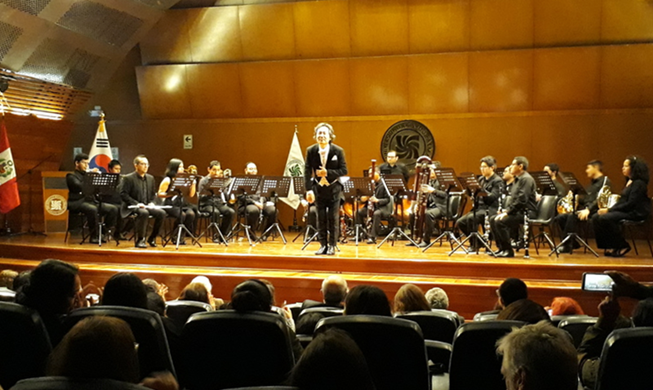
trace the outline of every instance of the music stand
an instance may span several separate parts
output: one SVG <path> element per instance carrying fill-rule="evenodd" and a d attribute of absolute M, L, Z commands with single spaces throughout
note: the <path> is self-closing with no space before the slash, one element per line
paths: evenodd
<path fill-rule="evenodd" d="M 304 227 L 292 241 L 294 243 L 300 236 L 304 236 L 303 242 L 305 243 L 309 237 L 309 233 L 313 238 L 317 231 L 317 227 L 310 225 L 307 220 Z M 293 177 L 292 182 L 294 193 L 303 198 L 306 191 L 305 186 L 304 177 Z M 310 213 L 310 208 L 311 204 L 308 202 L 306 207 L 308 212 Z"/>
<path fill-rule="evenodd" d="M 573 194 L 572 213 L 575 215 L 571 217 L 576 219 L 577 207 L 577 203 L 575 200 L 580 196 L 587 196 L 587 192 L 577 180 L 573 173 L 569 172 L 560 173 L 560 176 Z M 598 253 L 591 248 L 576 232 L 568 232 L 566 237 L 549 253 L 549 256 L 555 252 L 558 257 L 558 249 L 562 247 L 569 241 L 574 240 L 592 253 L 597 257 L 599 257 Z M 573 253 L 573 244 L 572 246 L 571 253 Z"/>
<path fill-rule="evenodd" d="M 241 217 L 246 222 L 247 219 L 246 214 L 246 196 L 249 194 L 255 194 L 260 184 L 261 176 L 234 176 L 231 185 L 229 195 L 236 193 L 240 196 L 239 202 L 242 202 L 242 212 L 238 211 L 238 221 L 236 225 L 236 229 L 232 229 L 227 239 L 234 237 L 241 232 L 244 232 L 250 245 L 251 246 L 255 245 L 250 236 L 254 236 L 252 229 L 252 227 L 244 223 L 240 222 Z M 236 210 L 240 210 L 239 206 Z"/>
<path fill-rule="evenodd" d="M 472 231 L 464 240 L 449 253 L 449 257 L 467 242 L 471 240 L 472 237 L 476 238 L 476 242 L 482 244 L 491 255 L 496 257 L 495 251 L 493 252 L 486 239 L 478 233 L 478 228 L 476 225 L 476 213 L 478 197 L 484 197 L 489 194 L 481 187 L 474 173 L 464 173 L 458 178 L 463 188 L 465 188 L 472 200 L 472 210 L 473 220 L 476 230 Z M 479 254 L 480 245 L 476 245 L 477 250 L 475 254 Z M 486 221 L 488 217 L 486 212 Z"/>
<path fill-rule="evenodd" d="M 228 179 L 214 177 L 216 178 L 209 178 L 203 190 L 201 195 L 209 195 L 211 203 L 211 222 L 207 228 L 197 238 L 198 241 L 204 236 L 209 234 L 211 229 L 214 229 L 219 237 L 221 242 L 228 246 L 227 241 L 222 232 L 220 231 L 219 226 L 215 218 L 215 199 L 218 197 L 222 198 L 223 194 L 223 190 L 226 186 L 228 182 Z"/>
<path fill-rule="evenodd" d="M 462 192 L 463 188 L 457 177 L 453 168 L 440 168 L 434 170 L 437 179 L 441 187 L 447 188 L 445 189 L 446 196 L 445 214 L 443 218 L 445 221 L 444 231 L 434 240 L 421 251 L 425 252 L 437 242 L 446 237 L 449 241 L 452 249 L 454 248 L 453 243 L 460 246 L 460 241 L 455 236 L 452 230 L 449 230 L 447 222 L 449 218 L 450 193 L 453 189 L 456 192 Z M 466 248 L 462 247 L 463 251 L 467 254 L 469 253 Z"/>
<path fill-rule="evenodd" d="M 399 194 L 402 194 L 406 192 L 405 184 L 403 179 L 403 175 L 397 174 L 382 176 L 381 180 L 383 180 L 391 196 L 395 199 L 400 199 Z M 395 226 L 379 244 L 376 248 L 380 248 L 386 241 L 391 240 L 391 245 L 394 246 L 397 235 L 410 241 L 415 247 L 418 244 L 406 234 L 403 229 L 403 204 L 399 201 L 392 213 L 396 213 L 397 208 L 401 205 L 402 225 L 401 227 Z"/>
<path fill-rule="evenodd" d="M 273 199 L 274 206 L 276 211 L 279 196 L 280 197 L 288 197 L 291 183 L 293 180 L 293 176 L 262 176 L 260 195 L 267 198 Z M 274 228 L 279 234 L 285 246 L 288 243 L 281 229 L 277 218 L 273 224 L 268 227 L 256 241 L 261 242 L 266 236 L 267 238 Z"/>
<path fill-rule="evenodd" d="M 175 248 L 178 250 L 180 244 L 182 232 L 185 232 L 191 239 L 192 245 L 197 244 L 200 248 L 202 246 L 194 235 L 185 225 L 181 220 L 184 198 L 190 196 L 190 189 L 195 181 L 195 176 L 187 173 L 177 173 L 177 175 L 172 178 L 166 193 L 166 198 L 172 198 L 173 206 L 175 202 L 179 212 L 179 219 L 177 225 L 164 241 L 162 244 L 164 248 L 176 236 Z"/>
<path fill-rule="evenodd" d="M 97 220 L 98 230 L 98 246 L 102 246 L 102 232 L 105 225 L 101 213 L 102 211 L 103 197 L 110 196 L 114 193 L 119 182 L 120 175 L 116 173 L 89 172 L 85 175 L 82 187 L 82 193 L 85 195 L 92 195 L 98 202 L 97 210 L 98 210 Z M 119 245 L 118 237 L 116 237 L 116 245 Z"/>
<path fill-rule="evenodd" d="M 374 194 L 373 187 L 373 181 L 368 177 L 351 177 L 349 181 L 351 184 L 348 193 L 346 190 L 345 195 L 354 193 L 354 213 L 358 213 L 358 209 L 360 205 L 362 196 L 370 197 Z M 355 224 L 355 229 L 354 227 L 356 247 L 359 243 L 360 234 L 363 233 L 366 239 L 370 237 L 363 225 L 359 224 Z M 357 218 L 355 214 L 353 218 Z"/>

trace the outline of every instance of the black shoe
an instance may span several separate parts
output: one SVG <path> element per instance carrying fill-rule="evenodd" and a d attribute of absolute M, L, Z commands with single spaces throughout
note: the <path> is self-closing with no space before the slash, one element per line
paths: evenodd
<path fill-rule="evenodd" d="M 327 251 L 326 250 L 326 255 L 333 256 L 331 255 L 335 255 L 335 246 L 331 245 L 329 245 Z"/>
<path fill-rule="evenodd" d="M 572 251 L 572 249 L 566 246 L 561 246 L 563 247 L 560 247 L 555 251 L 559 254 L 570 254 Z"/>
<path fill-rule="evenodd" d="M 314 253 L 317 255 L 323 255 L 327 254 L 328 248 L 328 246 L 324 245 L 325 246 L 321 246 L 320 249 L 316 252 Z"/>
<path fill-rule="evenodd" d="M 429 246 L 430 242 L 423 241 L 416 246 L 419 248 L 425 248 Z"/>
<path fill-rule="evenodd" d="M 367 241 L 367 244 L 375 244 L 377 243 L 375 238 L 370 237 Z"/>
<path fill-rule="evenodd" d="M 496 254 L 496 257 L 501 258 L 513 258 L 514 256 L 514 251 L 512 250 L 503 250 L 505 251 L 501 251 Z"/>
<path fill-rule="evenodd" d="M 135 242 L 135 247 L 138 248 L 147 248 L 147 246 L 144 239 L 140 239 Z"/>
<path fill-rule="evenodd" d="M 417 244 L 413 244 L 415 243 L 409 241 L 409 242 L 404 245 L 408 247 L 417 246 Z"/>
<path fill-rule="evenodd" d="M 147 244 L 151 247 L 157 247 L 156 240 L 155 238 L 150 238 L 149 240 L 148 238 Z"/>
<path fill-rule="evenodd" d="M 632 248 L 631 247 L 628 243 L 627 246 L 613 251 L 612 253 L 612 257 L 623 257 L 628 253 L 630 252 Z"/>

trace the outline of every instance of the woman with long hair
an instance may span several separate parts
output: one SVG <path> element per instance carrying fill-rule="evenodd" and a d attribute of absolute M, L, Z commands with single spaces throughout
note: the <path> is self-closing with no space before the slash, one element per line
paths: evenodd
<path fill-rule="evenodd" d="M 194 231 L 194 223 L 196 216 L 194 206 L 180 195 L 175 195 L 171 196 L 168 192 L 174 178 L 178 173 L 185 173 L 183 161 L 174 157 L 169 162 L 166 169 L 165 176 L 160 184 L 157 196 L 161 198 L 165 198 L 164 204 L 174 206 L 166 210 L 167 214 L 176 219 L 174 232 L 181 223 L 192 232 Z M 189 197 L 195 196 L 196 188 L 196 184 L 194 180 L 190 188 Z M 184 246 L 185 232 L 182 231 L 179 244 Z"/>

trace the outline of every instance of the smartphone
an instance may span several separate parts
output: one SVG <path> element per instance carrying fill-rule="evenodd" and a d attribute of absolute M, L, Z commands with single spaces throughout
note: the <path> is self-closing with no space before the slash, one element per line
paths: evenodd
<path fill-rule="evenodd" d="M 586 291 L 603 292 L 611 292 L 614 284 L 613 280 L 609 275 L 602 273 L 583 273 L 582 280 L 582 290 Z"/>

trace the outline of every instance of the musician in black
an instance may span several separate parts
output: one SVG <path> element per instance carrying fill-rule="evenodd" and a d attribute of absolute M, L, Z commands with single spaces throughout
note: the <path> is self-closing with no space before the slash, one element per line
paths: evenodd
<path fill-rule="evenodd" d="M 495 173 L 496 165 L 496 159 L 492 156 L 485 156 L 480 161 L 481 176 L 478 177 L 478 181 L 482 189 L 487 195 L 477 197 L 475 206 L 476 210 L 472 210 L 457 221 L 456 225 L 464 234 L 469 236 L 473 231 L 477 231 L 479 225 L 484 226 L 485 218 L 497 214 L 500 199 L 503 186 L 503 180 Z M 470 240 L 471 247 L 476 250 L 480 244 L 476 240 L 474 236 Z"/>
<path fill-rule="evenodd" d="M 195 211 L 188 199 L 184 198 L 181 194 L 175 194 L 170 196 L 169 190 L 174 178 L 178 173 L 185 173 L 183 161 L 179 159 L 173 158 L 169 162 L 166 168 L 165 176 L 159 185 L 158 194 L 159 198 L 165 198 L 164 204 L 173 207 L 165 209 L 165 212 L 176 220 L 175 229 L 181 223 L 192 232 L 194 231 L 194 223 L 196 216 Z M 193 181 L 188 196 L 192 198 L 195 194 L 196 190 L 196 182 Z M 185 237 L 186 233 L 182 230 L 179 245 L 185 245 Z"/>
<path fill-rule="evenodd" d="M 339 178 L 346 175 L 348 171 L 346 163 L 344 150 L 331 142 L 335 137 L 333 127 L 327 123 L 319 123 L 314 130 L 314 138 L 318 142 L 307 149 L 305 164 L 305 176 L 306 200 L 310 203 L 316 202 L 318 214 L 317 222 L 318 226 L 318 237 L 322 246 L 315 255 L 335 255 L 335 247 L 338 236 L 338 223 L 339 211 L 342 188 Z"/>
<path fill-rule="evenodd" d="M 627 156 L 623 164 L 622 172 L 626 179 L 626 184 L 617 203 L 610 208 L 600 208 L 591 220 L 593 225 L 598 248 L 604 249 L 606 256 L 617 257 L 623 257 L 632 249 L 624 238 L 620 228 L 620 220 L 644 220 L 651 215 L 651 201 L 648 196 L 647 189 L 649 181 L 649 169 L 647 164 L 640 156 Z"/>
<path fill-rule="evenodd" d="M 583 197 L 579 198 L 578 208 L 575 213 L 568 213 L 560 214 L 555 217 L 555 221 L 560 227 L 562 233 L 561 238 L 564 239 L 570 233 L 577 233 L 579 221 L 587 221 L 595 215 L 599 208 L 597 202 L 597 196 L 600 190 L 605 186 L 611 189 L 611 182 L 608 177 L 603 174 L 602 169 L 603 165 L 601 161 L 597 160 L 593 160 L 588 163 L 585 171 L 591 182 L 586 188 L 587 195 Z M 562 247 L 558 248 L 558 253 L 570 253 L 574 249 L 578 248 L 579 244 L 574 240 L 568 240 Z"/>
<path fill-rule="evenodd" d="M 243 213 L 243 206 L 247 221 L 247 225 L 251 226 L 253 230 L 257 228 L 259 219 L 262 217 L 264 221 L 263 229 L 260 231 L 265 232 L 270 226 L 276 222 L 278 211 L 273 202 L 269 201 L 257 194 L 249 194 L 245 195 L 238 195 L 239 203 L 238 201 L 239 212 Z M 257 165 L 252 162 L 247 162 L 245 169 L 245 175 L 258 175 Z"/>
<path fill-rule="evenodd" d="M 135 247 L 140 248 L 146 248 L 145 237 L 147 230 L 147 222 L 150 215 L 154 220 L 152 231 L 146 242 L 152 247 L 156 247 L 156 237 L 158 236 L 166 214 L 162 209 L 153 208 L 157 193 L 154 177 L 147 173 L 149 166 L 149 160 L 143 155 L 139 155 L 134 160 L 135 171 L 122 177 L 121 185 L 121 197 L 123 202 L 121 209 L 121 217 L 125 218 L 131 215 L 136 215 L 134 228 L 135 236 Z M 138 206 L 135 208 L 130 208 L 127 206 Z"/>
<path fill-rule="evenodd" d="M 556 188 L 557 193 L 558 197 L 562 197 L 566 195 L 567 192 L 566 187 L 561 181 L 559 174 L 559 168 L 558 164 L 554 163 L 550 163 L 545 165 L 543 170 L 548 174 Z"/>
<path fill-rule="evenodd" d="M 122 201 L 120 193 L 121 183 L 122 176 L 119 176 L 119 180 L 115 192 L 103 200 L 108 203 L 115 205 L 119 210 L 122 204 Z M 124 235 L 124 221 L 118 212 L 116 227 L 114 233 L 114 237 L 116 237 L 120 240 L 126 240 L 126 237 Z M 122 165 L 120 161 L 116 159 L 112 159 L 108 165 L 108 173 L 121 174 L 121 169 Z"/>
<path fill-rule="evenodd" d="M 198 186 L 199 202 L 199 211 L 211 214 L 211 222 L 218 222 L 221 217 L 222 221 L 219 228 L 225 238 L 228 234 L 232 225 L 235 214 L 234 210 L 228 206 L 224 194 L 216 192 L 211 194 L 208 183 L 211 178 L 223 178 L 223 172 L 219 161 L 214 160 L 210 162 L 208 169 L 208 175 L 201 179 Z M 219 242 L 219 238 L 215 236 L 213 238 L 214 242 Z"/>
<path fill-rule="evenodd" d="M 83 194 L 84 182 L 89 165 L 89 155 L 81 153 L 74 156 L 75 171 L 66 175 L 66 181 L 69 192 L 68 201 L 68 209 L 73 212 L 82 213 L 86 216 L 90 233 L 90 242 L 97 244 L 104 237 L 99 237 L 98 230 L 98 223 L 99 217 L 98 213 L 105 216 L 105 225 L 110 230 L 115 228 L 119 208 L 112 204 L 103 202 L 100 211 L 98 201 L 93 194 Z"/>
<path fill-rule="evenodd" d="M 491 230 L 494 235 L 499 252 L 497 253 L 497 257 L 514 257 L 514 252 L 511 246 L 510 239 L 511 232 L 524 222 L 524 213 L 527 213 L 529 218 L 535 218 L 537 212 L 536 193 L 536 184 L 533 178 L 527 171 L 529 162 L 527 158 L 522 156 L 517 156 L 513 160 L 510 166 L 511 173 L 514 177 L 515 181 L 511 189 L 509 197 L 501 213 L 490 218 Z"/>
<path fill-rule="evenodd" d="M 390 174 L 400 174 L 404 177 L 404 182 L 407 183 L 409 179 L 409 173 L 407 167 L 403 164 L 398 162 L 399 159 L 395 150 L 391 150 L 387 152 L 386 158 L 386 162 L 380 165 L 379 169 L 381 174 L 385 175 Z"/>
<path fill-rule="evenodd" d="M 428 196 L 427 208 L 425 212 L 425 221 L 422 242 L 417 246 L 423 248 L 427 247 L 430 243 L 431 238 L 435 230 L 437 221 L 446 216 L 446 210 L 447 204 L 446 200 L 447 196 L 446 192 L 441 190 L 439 182 L 436 176 L 435 169 L 439 169 L 441 165 L 439 161 L 434 161 L 431 167 L 429 182 L 429 184 L 425 184 L 419 189 Z"/>
<path fill-rule="evenodd" d="M 381 180 L 380 171 L 380 167 L 376 167 L 373 178 L 375 183 L 375 188 L 374 195 L 370 197 L 365 206 L 359 209 L 356 213 L 356 223 L 364 226 L 369 210 L 368 208 L 371 203 L 374 210 L 372 220 L 371 228 L 368 234 L 368 244 L 375 244 L 378 236 L 378 231 L 381 225 L 382 219 L 387 219 L 392 213 L 392 207 L 391 196 L 385 183 Z"/>

